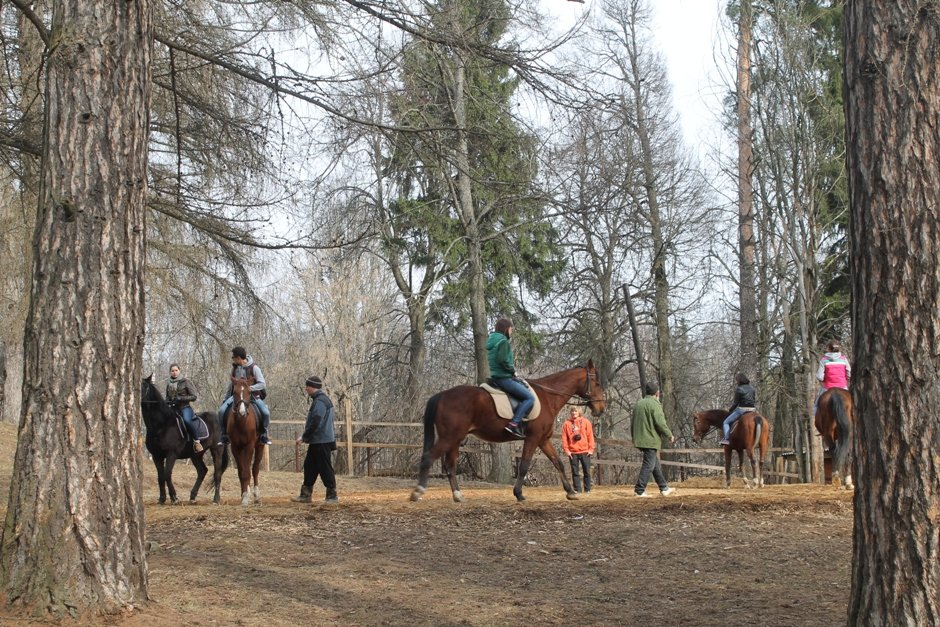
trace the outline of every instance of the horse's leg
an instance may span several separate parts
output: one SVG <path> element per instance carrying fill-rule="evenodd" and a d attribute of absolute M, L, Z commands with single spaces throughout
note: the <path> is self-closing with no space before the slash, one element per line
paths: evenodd
<path fill-rule="evenodd" d="M 459 503 L 465 501 L 459 488 L 456 475 L 456 468 L 459 451 L 459 446 L 454 446 L 443 455 L 442 460 L 443 470 L 447 473 L 452 492 L 453 500 Z"/>
<path fill-rule="evenodd" d="M 246 447 L 238 451 L 236 455 L 241 491 L 241 505 L 246 506 L 250 504 L 251 456 L 253 448 Z"/>
<path fill-rule="evenodd" d="M 227 451 L 225 446 L 216 444 L 211 448 L 213 457 L 213 468 L 214 472 L 213 477 L 214 489 L 214 494 L 213 503 L 217 505 L 220 504 L 220 493 L 221 481 L 228 459 Z"/>
<path fill-rule="evenodd" d="M 744 457 L 746 449 L 741 449 L 737 451 L 739 464 L 739 471 L 742 476 L 742 479 L 746 488 L 751 488 L 750 483 L 746 475 L 744 468 Z"/>
<path fill-rule="evenodd" d="M 164 469 L 165 457 L 153 455 L 153 461 L 156 468 L 159 488 L 159 504 L 165 504 L 166 500 L 166 481 Z"/>
<path fill-rule="evenodd" d="M 730 445 L 724 445 L 725 469 L 725 488 L 730 490 L 731 484 L 731 459 L 732 453 Z"/>
<path fill-rule="evenodd" d="M 823 452 L 829 451 L 830 455 L 830 459 L 834 459 L 834 453 L 835 441 L 824 435 L 823 438 Z M 835 479 L 838 475 L 838 468 L 832 468 L 832 476 L 829 483 L 825 482 L 824 471 L 823 469 L 823 476 L 824 484 L 834 483 Z"/>
<path fill-rule="evenodd" d="M 207 473 L 208 469 L 202 456 L 203 455 L 195 455 L 192 460 L 193 464 L 197 471 L 197 476 L 196 481 L 191 491 L 190 500 L 191 504 L 195 503 L 200 488 Z"/>
<path fill-rule="evenodd" d="M 513 493 L 516 498 L 520 502 L 525 500 L 522 490 L 524 479 L 530 466 L 536 447 L 534 440 L 527 438 L 523 444 L 522 455 L 518 467 L 517 474 L 517 478 L 513 489 Z"/>
<path fill-rule="evenodd" d="M 265 447 L 263 444 L 259 444 L 254 451 L 254 458 L 252 466 L 253 493 L 254 503 L 261 504 L 261 493 L 259 483 L 259 477 L 260 467 Z"/>
<path fill-rule="evenodd" d="M 554 446 L 547 438 L 539 447 L 546 456 L 551 462 L 558 472 L 561 479 L 562 485 L 568 499 L 573 500 L 580 497 L 568 481 L 563 464 Z M 587 475 L 584 480 L 587 481 Z"/>
<path fill-rule="evenodd" d="M 172 473 L 177 457 L 172 454 L 167 456 L 165 463 L 165 468 L 164 472 L 168 493 L 172 504 L 178 504 L 179 502 L 172 479 Z"/>
<path fill-rule="evenodd" d="M 444 452 L 450 450 L 454 445 L 442 437 L 439 437 L 431 449 L 423 454 L 419 468 L 418 484 L 410 497 L 410 501 L 419 501 L 423 496 L 427 489 L 430 469 L 434 462 L 442 456 Z M 459 439 L 456 444 L 459 446 Z"/>
<path fill-rule="evenodd" d="M 745 483 L 747 488 L 758 488 L 758 467 L 753 448 L 747 449 L 747 453 L 750 463 L 752 471 L 752 478 L 749 482 L 745 475 Z M 743 475 L 743 468 L 742 473 Z"/>

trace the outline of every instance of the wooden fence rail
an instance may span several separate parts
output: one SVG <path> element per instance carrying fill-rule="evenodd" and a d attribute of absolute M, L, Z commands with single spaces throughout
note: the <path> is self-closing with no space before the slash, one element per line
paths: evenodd
<path fill-rule="evenodd" d="M 355 466 L 353 453 L 355 449 L 367 449 L 367 457 L 371 457 L 370 449 L 422 450 L 423 445 L 414 443 L 378 442 L 355 442 L 353 438 L 354 430 L 360 427 L 423 427 L 423 423 L 396 423 L 365 421 L 351 421 L 348 409 L 345 420 L 333 423 L 338 433 L 342 431 L 344 438 L 337 438 L 337 447 L 346 451 L 348 474 L 355 475 Z M 678 448 L 660 450 L 660 456 L 668 456 L 690 454 L 723 454 L 723 448 Z M 724 466 L 680 461 L 661 460 L 661 465 L 701 470 L 724 471 Z M 296 441 L 299 432 L 295 431 L 295 440 L 273 440 L 274 446 L 289 445 L 294 447 L 294 470 L 300 472 L 303 457 L 302 444 Z M 625 459 L 609 459 L 594 457 L 592 464 L 602 466 L 640 467 L 642 462 Z M 596 442 L 602 446 L 634 447 L 631 440 L 604 438 L 597 438 Z M 769 464 L 764 469 L 764 475 L 792 479 L 800 479 L 799 474 L 770 469 Z M 460 452 L 479 453 L 487 452 L 488 448 L 478 445 L 460 446 Z M 304 426 L 304 420 L 272 420 L 271 425 L 285 425 Z M 769 449 L 769 453 L 792 453 L 792 449 L 776 447 Z M 512 455 L 515 459 L 521 457 L 521 447 L 517 445 Z M 553 442 L 560 452 L 560 438 L 553 438 Z"/>

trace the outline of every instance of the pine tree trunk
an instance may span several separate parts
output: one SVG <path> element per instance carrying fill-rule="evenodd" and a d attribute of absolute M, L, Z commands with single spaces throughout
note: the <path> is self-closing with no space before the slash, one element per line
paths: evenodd
<path fill-rule="evenodd" d="M 147 599 L 141 466 L 135 445 L 140 431 L 139 383 L 144 325 L 143 297 L 144 219 L 150 91 L 151 13 L 147 0 L 112 2 L 101 0 L 55 1 L 47 69 L 44 145 L 34 249 L 32 293 L 25 342 L 25 385 L 18 446 L 0 552 L 0 580 L 8 603 L 62 616 L 115 611 Z"/>
<path fill-rule="evenodd" d="M 940 431 L 937 427 L 937 412 L 940 407 L 940 313 L 936 304 L 940 290 L 940 168 L 940 64 L 940 3 L 900 0 L 893 2 L 848 2 L 845 7 L 846 62 L 844 70 L 850 216 L 854 363 L 852 386 L 856 409 L 855 515 L 852 589 L 848 617 L 849 625 L 940 625 L 940 456 Z"/>

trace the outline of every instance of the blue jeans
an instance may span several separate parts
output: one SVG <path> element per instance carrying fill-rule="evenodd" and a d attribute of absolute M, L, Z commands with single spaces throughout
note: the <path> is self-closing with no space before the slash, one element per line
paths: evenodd
<path fill-rule="evenodd" d="M 267 433 L 270 422 L 270 410 L 262 399 L 258 398 L 254 398 L 252 402 L 261 413 L 262 433 Z M 225 419 L 225 415 L 233 403 L 234 397 L 229 395 L 225 400 L 220 407 L 218 413 L 221 426 L 222 437 L 227 435 Z"/>
<path fill-rule="evenodd" d="M 752 408 L 741 408 L 739 407 L 732 412 L 725 420 L 723 424 L 723 439 L 728 440 L 730 431 L 732 424 L 739 419 L 744 414 L 755 410 Z"/>
<path fill-rule="evenodd" d="M 534 405 L 535 401 L 534 395 L 529 388 L 514 378 L 503 378 L 492 380 L 495 385 L 512 397 L 517 399 L 519 402 L 514 411 L 513 417 L 511 422 L 516 425 L 520 424 L 527 415 Z"/>
<path fill-rule="evenodd" d="M 194 421 L 195 415 L 194 411 L 191 406 L 188 405 L 178 408 L 178 411 L 190 436 L 194 440 L 196 440 L 195 425 Z"/>

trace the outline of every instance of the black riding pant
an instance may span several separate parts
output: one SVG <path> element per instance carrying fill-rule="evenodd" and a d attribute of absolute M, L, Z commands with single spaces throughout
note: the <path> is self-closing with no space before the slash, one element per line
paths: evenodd
<path fill-rule="evenodd" d="M 332 452 L 335 448 L 335 442 L 309 444 L 304 463 L 304 486 L 313 487 L 319 476 L 327 490 L 336 490 L 335 474 L 332 464 Z"/>
<path fill-rule="evenodd" d="M 643 458 L 639 476 L 635 488 L 635 493 L 640 494 L 644 493 L 651 473 L 660 490 L 664 490 L 668 487 L 658 456 L 658 449 L 642 448 Z"/>
<path fill-rule="evenodd" d="M 591 472 L 591 456 L 585 452 L 580 454 L 572 454 L 569 460 L 571 466 L 573 487 L 576 492 L 581 492 L 582 488 L 581 477 L 579 473 L 583 468 L 584 486 L 584 492 L 590 492 L 592 487 Z"/>

